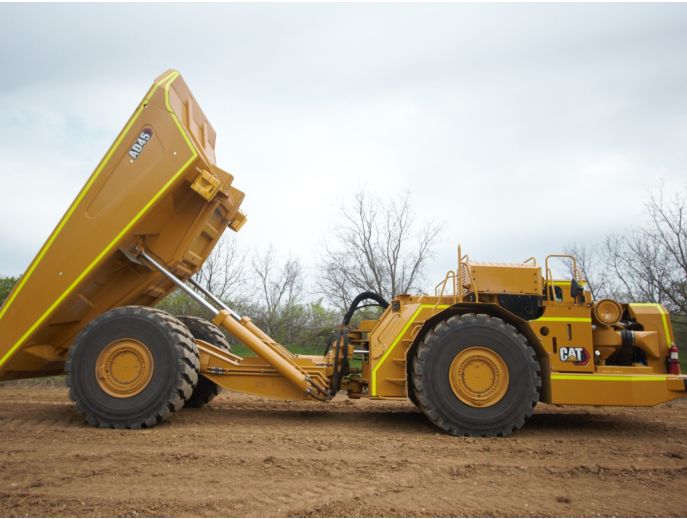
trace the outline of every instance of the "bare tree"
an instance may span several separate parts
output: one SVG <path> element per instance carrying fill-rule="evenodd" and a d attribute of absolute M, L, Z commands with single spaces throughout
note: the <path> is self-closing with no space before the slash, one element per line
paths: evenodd
<path fill-rule="evenodd" d="M 656 282 L 667 304 L 683 316 L 687 316 L 687 188 L 684 192 L 674 194 L 672 200 L 665 201 L 663 190 L 651 198 L 647 206 L 652 224 L 647 234 L 653 243 L 659 250 L 659 256 L 665 263 L 657 268 Z"/>
<path fill-rule="evenodd" d="M 247 274 L 245 266 L 246 262 L 246 253 L 239 250 L 237 243 L 234 238 L 225 235 L 216 246 L 200 270 L 195 276 L 195 280 L 219 298 L 223 300 L 242 301 L 246 298 Z"/>
<path fill-rule="evenodd" d="M 216 246 L 194 278 L 200 284 L 219 298 L 233 304 L 245 304 L 249 297 L 247 293 L 248 277 L 245 266 L 246 253 L 240 251 L 236 241 L 231 237 L 225 235 Z M 206 309 L 180 290 L 175 290 L 159 303 L 157 307 L 176 315 L 196 315 L 209 318 L 210 316 Z"/>
<path fill-rule="evenodd" d="M 616 279 L 615 295 L 628 299 L 649 301 L 664 304 L 674 313 L 687 317 L 687 192 L 677 193 L 669 201 L 665 197 L 662 189 L 650 198 L 646 205 L 649 221 L 649 225 L 625 235 L 608 237 L 605 244 L 606 262 Z"/>
<path fill-rule="evenodd" d="M 591 291 L 594 298 L 610 297 L 610 282 L 607 270 L 603 264 L 604 259 L 598 248 L 592 245 L 583 245 L 575 243 L 565 249 L 566 254 L 574 255 L 577 262 L 577 266 Z M 574 276 L 572 262 L 568 262 L 568 266 L 571 276 Z"/>
<path fill-rule="evenodd" d="M 292 316 L 294 308 L 298 307 L 303 291 L 303 271 L 299 260 L 289 256 L 283 261 L 279 261 L 277 252 L 271 244 L 266 250 L 255 255 L 252 262 L 253 271 L 258 295 L 254 307 L 257 317 L 269 335 L 282 335 L 285 330 L 297 327 L 295 322 L 289 322 L 288 316 Z"/>
<path fill-rule="evenodd" d="M 665 296 L 658 279 L 664 275 L 666 263 L 661 250 L 655 247 L 645 230 L 639 230 L 623 235 L 614 235 L 607 237 L 604 245 L 605 261 L 612 278 L 609 292 L 615 297 L 619 299 L 639 301 L 664 302 Z"/>
<path fill-rule="evenodd" d="M 608 236 L 600 248 L 572 246 L 569 250 L 576 253 L 586 275 L 596 289 L 595 297 L 613 297 L 620 300 L 654 302 L 664 304 L 674 316 L 673 320 L 678 323 L 687 321 L 687 189 L 667 198 L 662 188 L 650 197 L 646 205 L 648 224 L 625 233 Z"/>
<path fill-rule="evenodd" d="M 407 195 L 398 200 L 384 202 L 362 191 L 357 193 L 352 203 L 341 208 L 341 223 L 334 230 L 330 239 L 325 242 L 323 256 L 321 260 L 321 291 L 330 303 L 345 310 L 357 293 L 371 289 L 389 299 L 399 294 L 417 290 L 423 276 L 425 263 L 430 256 L 440 227 L 430 224 L 417 231 Z"/>

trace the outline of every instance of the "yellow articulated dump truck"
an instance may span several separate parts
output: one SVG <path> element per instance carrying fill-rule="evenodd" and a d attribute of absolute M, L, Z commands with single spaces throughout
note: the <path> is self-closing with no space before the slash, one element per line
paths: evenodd
<path fill-rule="evenodd" d="M 274 398 L 328 401 L 342 390 L 352 398 L 412 400 L 435 426 L 453 435 L 504 436 L 523 426 L 538 402 L 581 405 L 653 406 L 685 395 L 687 377 L 681 375 L 670 317 L 662 305 L 594 300 L 572 257 L 571 279 L 553 279 L 551 264 L 559 255 L 547 257 L 542 269 L 533 258 L 521 264 L 476 263 L 458 251 L 456 270 L 450 270 L 431 295 L 400 295 L 389 302 L 369 291 L 356 297 L 323 355 L 296 355 L 269 337 L 247 317 L 240 315 L 192 280 L 227 227 L 237 232 L 247 220 L 239 208 L 245 195 L 233 185 L 233 177 L 215 164 L 215 132 L 178 72 L 168 71 L 157 79 L 0 309 L 0 381 L 65 373 L 71 397 L 87 422 L 98 427 L 137 428 L 154 426 L 186 405 L 199 407 L 210 401 L 220 388 Z M 170 315 L 153 306 L 174 289 L 181 289 L 205 307 L 213 317 L 212 322 L 195 317 Z M 350 326 L 355 309 L 369 300 L 383 308 L 379 318 Z M 241 357 L 232 352 L 223 330 L 247 346 L 256 355 Z"/>

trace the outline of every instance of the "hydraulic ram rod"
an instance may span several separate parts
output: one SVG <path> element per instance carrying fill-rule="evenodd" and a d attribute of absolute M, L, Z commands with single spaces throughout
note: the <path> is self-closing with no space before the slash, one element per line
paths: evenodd
<path fill-rule="evenodd" d="M 220 312 L 206 300 L 194 291 L 187 285 L 164 267 L 144 250 L 142 250 L 139 255 L 145 259 L 148 263 L 170 280 L 179 288 L 183 290 L 188 295 L 197 302 L 203 306 L 213 314 L 213 318 Z"/>
<path fill-rule="evenodd" d="M 216 296 L 197 282 L 191 278 L 188 281 L 191 285 L 222 308 L 226 310 L 232 314 L 236 319 L 240 320 L 240 316 L 235 312 Z"/>
<path fill-rule="evenodd" d="M 308 394 L 321 399 L 327 396 L 326 390 L 312 381 L 308 375 L 275 351 L 258 336 L 248 328 L 246 321 L 222 302 L 223 309 L 219 310 L 193 290 L 184 282 L 177 277 L 144 250 L 139 254 L 148 264 L 161 273 L 187 294 L 210 311 L 213 315 L 213 322 L 234 336 L 253 351 L 266 362 L 277 370 L 281 375 Z"/>

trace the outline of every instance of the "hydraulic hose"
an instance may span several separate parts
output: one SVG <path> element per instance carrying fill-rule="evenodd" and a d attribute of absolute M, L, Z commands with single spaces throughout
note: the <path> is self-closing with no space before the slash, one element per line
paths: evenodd
<path fill-rule="evenodd" d="M 338 392 L 340 390 L 342 381 L 347 369 L 348 365 L 347 352 L 348 354 L 348 335 L 346 329 L 342 328 L 339 332 L 338 336 L 336 339 L 336 345 L 332 378 L 330 393 L 331 397 L 334 397 Z M 343 346 L 343 356 L 339 367 L 339 356 Z"/>
<path fill-rule="evenodd" d="M 363 306 L 360 303 L 366 300 L 372 300 L 385 310 L 390 304 L 380 295 L 374 292 L 368 291 L 361 293 L 354 298 L 349 307 L 338 330 L 331 335 L 324 353 L 325 357 L 329 352 L 333 341 L 335 341 L 334 364 L 330 393 L 333 398 L 340 389 L 343 379 L 348 370 L 348 346 L 349 342 L 348 333 L 348 326 L 356 310 Z M 343 348 L 343 356 L 340 363 L 339 358 L 341 352 L 341 348 Z"/>
<path fill-rule="evenodd" d="M 361 307 L 360 303 L 365 300 L 369 299 L 375 301 L 376 304 L 385 309 L 389 306 L 389 303 L 380 295 L 374 292 L 368 291 L 359 294 L 354 298 L 344 316 L 341 326 L 342 329 L 348 326 L 356 310 L 357 310 Z M 327 355 L 331 348 L 333 342 L 337 336 L 341 337 L 339 332 L 334 331 L 329 338 L 323 355 Z"/>
<path fill-rule="evenodd" d="M 347 327 L 351 320 L 353 315 L 358 308 L 360 303 L 365 300 L 369 299 L 374 301 L 385 310 L 390 304 L 380 295 L 374 292 L 368 291 L 361 293 L 357 295 L 351 303 L 348 310 L 345 315 L 343 319 L 343 325 Z"/>

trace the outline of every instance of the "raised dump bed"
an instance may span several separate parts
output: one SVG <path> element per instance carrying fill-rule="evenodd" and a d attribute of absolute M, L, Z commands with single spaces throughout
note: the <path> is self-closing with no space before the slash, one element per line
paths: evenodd
<path fill-rule="evenodd" d="M 152 306 L 172 290 L 175 284 L 157 271 L 143 268 L 128 260 L 124 252 L 140 245 L 184 280 L 197 272 L 226 228 L 239 229 L 246 217 L 238 210 L 245 194 L 231 186 L 233 177 L 215 165 L 215 133 L 178 71 L 170 70 L 158 77 L 106 154 L 0 309 L 0 380 L 59 374 L 63 371 L 68 350 L 79 331 L 97 316 L 110 309 L 128 305 Z"/>

